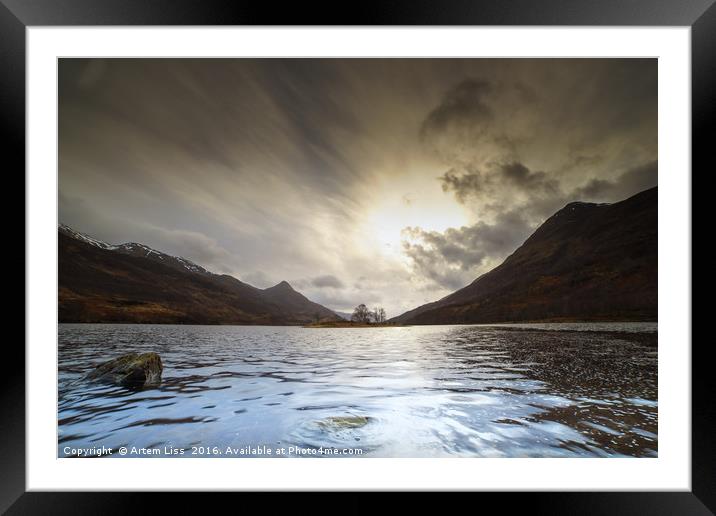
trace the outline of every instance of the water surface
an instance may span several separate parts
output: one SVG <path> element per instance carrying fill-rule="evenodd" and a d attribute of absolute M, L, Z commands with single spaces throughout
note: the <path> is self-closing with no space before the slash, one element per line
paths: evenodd
<path fill-rule="evenodd" d="M 119 448 L 127 447 L 127 456 L 147 455 L 146 449 L 159 456 L 266 456 L 269 449 L 274 456 L 325 456 L 333 449 L 354 457 L 598 457 L 617 456 L 650 457 L 657 456 L 657 328 L 655 323 L 574 323 L 477 326 L 428 326 L 344 329 L 279 327 L 60 324 L 59 329 L 58 456 L 77 456 L 77 450 L 104 446 L 117 458 Z M 131 351 L 160 353 L 165 367 L 161 386 L 135 390 L 83 381 L 83 376 L 98 363 Z"/>

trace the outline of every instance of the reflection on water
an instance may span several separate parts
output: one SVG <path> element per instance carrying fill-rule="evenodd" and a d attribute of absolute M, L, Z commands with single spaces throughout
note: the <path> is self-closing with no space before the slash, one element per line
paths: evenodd
<path fill-rule="evenodd" d="M 364 457 L 427 457 L 450 456 L 483 457 L 657 456 L 657 324 L 604 323 L 595 325 L 430 326 L 354 329 L 317 329 L 287 327 L 127 325 L 59 325 L 58 456 L 75 455 L 74 449 L 105 446 L 113 450 L 132 447 L 158 450 L 204 447 L 232 448 L 269 447 L 360 449 Z M 161 386 L 136 391 L 84 381 L 82 376 L 100 362 L 130 351 L 160 353 L 165 367 Z"/>

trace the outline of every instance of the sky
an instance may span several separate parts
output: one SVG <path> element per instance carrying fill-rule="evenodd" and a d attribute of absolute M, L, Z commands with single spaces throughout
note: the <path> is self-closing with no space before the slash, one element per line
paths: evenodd
<path fill-rule="evenodd" d="M 264 289 L 284 280 L 310 299 L 338 311 L 351 311 L 358 303 L 385 307 L 389 318 L 465 286 L 503 261 L 547 218 L 570 201 L 616 202 L 657 184 L 657 61 L 653 59 L 61 59 L 59 65 L 59 221 L 109 243 L 140 242 Z"/>

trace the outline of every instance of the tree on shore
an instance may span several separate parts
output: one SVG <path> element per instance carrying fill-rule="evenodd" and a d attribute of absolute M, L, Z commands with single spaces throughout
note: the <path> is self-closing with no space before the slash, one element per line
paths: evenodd
<path fill-rule="evenodd" d="M 375 307 L 372 313 L 372 317 L 375 323 L 384 323 L 386 320 L 386 313 L 383 307 Z"/>
<path fill-rule="evenodd" d="M 362 323 L 366 323 L 370 322 L 371 313 L 365 304 L 360 304 L 355 308 L 351 317 L 351 321 L 356 322 Z"/>

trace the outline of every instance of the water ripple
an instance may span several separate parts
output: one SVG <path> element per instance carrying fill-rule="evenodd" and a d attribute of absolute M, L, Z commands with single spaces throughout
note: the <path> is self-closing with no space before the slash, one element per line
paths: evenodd
<path fill-rule="evenodd" d="M 64 450 L 101 445 L 113 449 L 128 445 L 147 448 L 205 446 L 244 446 L 283 445 L 314 449 L 328 446 L 359 448 L 366 457 L 561 457 L 656 456 L 658 448 L 657 343 L 655 323 L 403 327 L 359 330 L 261 327 L 138 325 L 59 325 L 58 456 L 71 456 Z M 165 367 L 162 384 L 142 391 L 89 383 L 82 379 L 91 368 L 105 360 L 129 351 L 161 353 Z"/>

